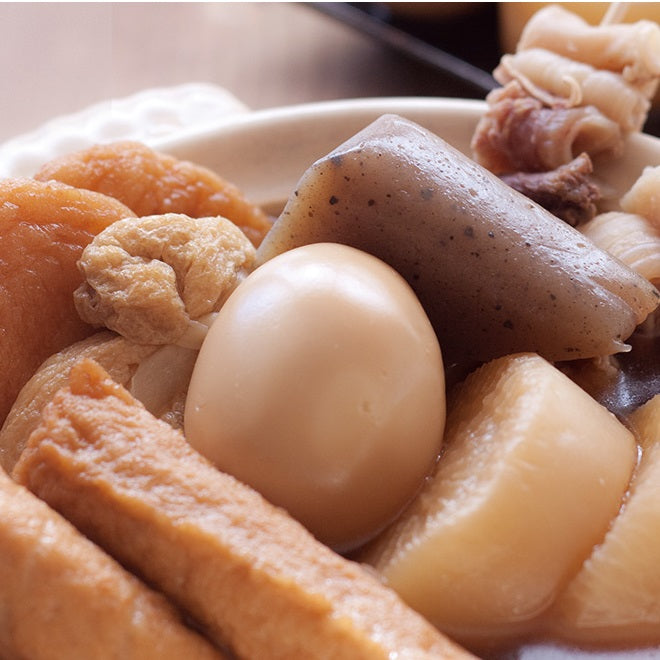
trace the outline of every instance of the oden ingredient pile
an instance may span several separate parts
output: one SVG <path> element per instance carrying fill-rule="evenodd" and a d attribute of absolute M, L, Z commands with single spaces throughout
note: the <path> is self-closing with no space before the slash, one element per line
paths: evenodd
<path fill-rule="evenodd" d="M 627 135 L 639 129 L 660 70 L 654 63 L 660 41 L 642 24 L 647 51 L 628 47 L 637 31 L 608 26 L 604 37 L 646 66 L 613 56 L 611 76 L 597 75 L 602 62 L 560 63 L 571 80 L 567 94 L 536 76 L 542 55 L 543 23 L 531 22 L 515 60 L 504 60 L 498 75 L 505 86 L 491 97 L 473 144 L 482 163 L 508 162 L 491 172 L 403 116 L 383 116 L 307 169 L 275 224 L 215 174 L 132 143 L 103 146 L 46 165 L 36 180 L 3 183 L 1 250 L 15 225 L 50 238 L 46 252 L 61 264 L 61 275 L 49 287 L 41 242 L 31 258 L 40 305 L 23 309 L 31 337 L 7 317 L 5 341 L 25 347 L 19 359 L 8 363 L 7 416 L 0 434 L 1 465 L 12 474 L 0 502 L 0 559 L 11 557 L 20 575 L 0 591 L 0 656 L 30 658 L 112 656 L 116 647 L 99 648 L 92 635 L 61 634 L 83 617 L 89 630 L 113 631 L 123 657 L 149 657 L 136 640 L 155 635 L 214 657 L 229 652 L 243 658 L 470 658 L 451 638 L 475 652 L 497 652 L 538 642 L 626 648 L 660 645 L 659 572 L 652 552 L 660 537 L 657 461 L 659 392 L 617 418 L 576 383 L 595 373 L 620 377 L 620 356 L 642 331 L 652 336 L 660 295 L 653 285 L 654 185 L 657 169 L 630 175 L 637 182 L 622 200 L 608 198 L 598 183 L 599 166 L 628 147 Z M 635 215 L 635 240 L 604 242 L 586 226 L 612 209 Z M 592 92 L 613 77 L 637 113 L 629 120 L 598 104 L 603 97 Z M 100 606 L 80 583 L 96 565 L 108 573 L 108 598 Z M 562 13 L 561 23 L 583 45 L 603 36 Z M 53 228 L 72 198 L 99 210 Z M 547 133 L 548 119 L 574 130 L 557 132 L 542 155 L 524 149 Z M 154 625 L 136 627 L 136 616 L 109 621 L 122 602 L 131 604 Z M 38 627 L 13 616 L 27 602 L 43 616 Z M 20 299 L 21 280 L 7 281 L 7 305 Z M 69 605 L 55 620 L 46 616 L 60 596 Z M 67 556 L 83 558 L 77 570 Z"/>

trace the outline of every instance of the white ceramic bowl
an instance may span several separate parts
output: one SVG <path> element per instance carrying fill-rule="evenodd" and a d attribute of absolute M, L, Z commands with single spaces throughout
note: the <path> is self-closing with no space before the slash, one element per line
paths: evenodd
<path fill-rule="evenodd" d="M 243 113 L 221 118 L 215 126 L 205 125 L 200 131 L 194 128 L 151 142 L 155 148 L 206 166 L 240 187 L 250 200 L 269 209 L 280 208 L 308 166 L 384 113 L 396 113 L 416 122 L 435 133 L 466 154 L 470 155 L 470 141 L 476 125 L 486 107 L 486 102 L 460 99 L 407 97 L 329 101 Z M 614 189 L 616 199 L 630 187 L 645 165 L 660 165 L 660 140 L 647 135 L 632 135 L 622 158 L 598 166 L 598 175 Z"/>

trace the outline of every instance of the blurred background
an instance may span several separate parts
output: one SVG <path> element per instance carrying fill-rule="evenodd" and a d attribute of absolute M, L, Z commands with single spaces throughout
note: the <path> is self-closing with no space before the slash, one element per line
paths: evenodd
<path fill-rule="evenodd" d="M 2 82 L 0 142 L 33 129 L 51 117 L 71 113 L 98 102 L 127 96 L 147 88 L 202 81 L 224 87 L 252 109 L 331 99 L 376 96 L 414 96 L 423 95 L 483 98 L 493 83 L 489 74 L 503 51 L 512 50 L 522 25 L 542 3 L 236 3 L 0 3 Z M 565 3 L 597 23 L 603 15 L 609 3 Z M 659 2 L 632 6 L 628 19 L 659 12 Z"/>

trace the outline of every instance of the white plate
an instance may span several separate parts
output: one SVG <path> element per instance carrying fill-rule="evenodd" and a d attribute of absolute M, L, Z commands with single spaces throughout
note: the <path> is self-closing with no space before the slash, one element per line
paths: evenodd
<path fill-rule="evenodd" d="M 224 88 L 212 84 L 192 82 L 168 87 L 148 88 L 123 98 L 111 98 L 81 109 L 74 113 L 55 117 L 30 132 L 13 137 L 0 145 L 0 177 L 15 177 L 32 176 L 44 162 L 93 145 L 118 140 L 135 140 L 148 145 L 164 137 L 182 133 L 194 126 L 198 132 L 215 128 L 220 118 L 247 112 L 248 108 Z"/>
<path fill-rule="evenodd" d="M 151 143 L 159 150 L 205 165 L 241 188 L 250 200 L 271 209 L 280 207 L 292 191 L 306 168 L 381 115 L 387 113 L 400 114 L 432 131 L 466 154 L 470 155 L 470 141 L 475 127 L 486 107 L 485 102 L 459 99 L 406 97 L 330 101 L 251 112 L 222 118 L 216 126 L 190 130 Z M 630 187 L 645 165 L 660 165 L 660 140 L 647 135 L 634 135 L 628 141 L 624 157 L 597 167 L 597 174 L 616 191 L 617 198 Z"/>

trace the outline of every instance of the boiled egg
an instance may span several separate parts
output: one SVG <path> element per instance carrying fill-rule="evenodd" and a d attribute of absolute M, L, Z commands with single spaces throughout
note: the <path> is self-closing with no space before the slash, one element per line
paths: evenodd
<path fill-rule="evenodd" d="M 322 243 L 297 248 L 275 257 L 252 272 L 230 295 L 207 333 L 194 368 L 185 408 L 185 433 L 190 444 L 222 470 L 253 487 L 273 503 L 286 509 L 320 540 L 343 552 L 365 543 L 393 520 L 414 496 L 440 453 L 445 420 L 445 386 L 441 349 L 427 316 L 409 285 L 394 269 L 365 252 L 340 244 Z"/>

